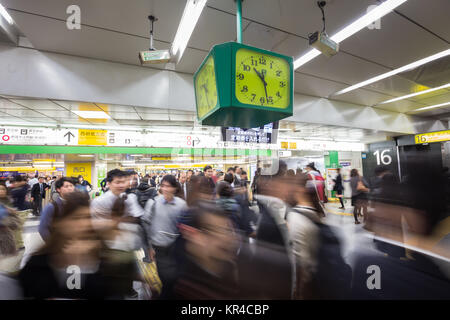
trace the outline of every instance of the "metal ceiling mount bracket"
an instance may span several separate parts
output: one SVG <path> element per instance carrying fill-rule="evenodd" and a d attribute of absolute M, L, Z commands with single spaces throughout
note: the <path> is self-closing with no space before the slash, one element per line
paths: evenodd
<path fill-rule="evenodd" d="M 154 22 L 158 20 L 155 16 L 151 15 L 147 17 L 149 19 L 151 24 L 150 35 L 150 45 L 149 50 L 152 51 L 156 50 L 153 45 L 154 33 L 153 35 L 154 26 Z"/>

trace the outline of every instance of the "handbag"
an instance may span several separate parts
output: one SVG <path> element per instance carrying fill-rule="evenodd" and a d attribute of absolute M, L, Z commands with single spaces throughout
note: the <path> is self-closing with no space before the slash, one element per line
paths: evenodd
<path fill-rule="evenodd" d="M 138 251 L 135 251 L 136 256 L 138 263 L 139 269 L 144 280 L 149 286 L 152 290 L 154 290 L 159 294 L 161 293 L 162 285 L 162 283 L 158 274 L 156 263 L 157 262 L 153 261 L 149 263 L 142 261 L 144 254 L 142 250 Z"/>
<path fill-rule="evenodd" d="M 324 206 L 325 201 L 322 201 L 320 199 L 319 193 L 317 188 L 315 176 L 312 174 L 309 175 L 312 177 L 314 187 L 318 200 L 318 202 L 324 214 L 324 216 L 326 216 L 326 212 L 325 205 Z M 328 202 L 328 200 L 324 193 L 324 200 L 326 199 L 326 202 Z"/>
<path fill-rule="evenodd" d="M 362 178 L 360 178 L 357 185 L 357 191 L 368 192 L 368 190 L 363 183 L 361 179 Z"/>

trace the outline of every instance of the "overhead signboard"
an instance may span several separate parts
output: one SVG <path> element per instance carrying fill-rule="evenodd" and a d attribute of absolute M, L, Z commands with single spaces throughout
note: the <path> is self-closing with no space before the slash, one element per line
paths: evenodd
<path fill-rule="evenodd" d="M 55 132 L 53 129 L 43 128 L 37 128 L 29 127 L 31 128 L 21 127 L 0 127 L 0 143 L 4 144 L 21 145 L 50 145 L 55 143 Z"/>
<path fill-rule="evenodd" d="M 415 143 L 417 144 L 430 143 L 436 142 L 449 141 L 450 139 L 450 130 L 446 130 L 446 131 L 433 132 L 415 135 Z"/>
<path fill-rule="evenodd" d="M 107 130 L 96 130 L 82 129 L 78 129 L 78 145 L 89 145 L 96 146 L 107 145 Z"/>
<path fill-rule="evenodd" d="M 278 126 L 278 122 L 273 122 L 260 127 L 247 129 L 243 128 L 235 127 L 222 127 L 222 137 L 223 141 L 237 142 L 264 143 L 268 144 L 272 143 L 276 143 L 277 139 Z"/>
<path fill-rule="evenodd" d="M 278 149 L 276 144 L 271 144 L 237 141 L 239 142 L 223 141 L 219 135 L 203 134 L 193 134 L 164 132 L 149 132 L 125 130 L 103 130 L 85 129 L 57 128 L 53 129 L 47 128 L 23 127 L 10 127 L 4 126 L 0 128 L 0 145 L 30 145 L 41 146 L 45 145 L 54 146 L 95 146 L 128 147 L 160 147 L 183 148 L 215 148 L 238 149 Z"/>

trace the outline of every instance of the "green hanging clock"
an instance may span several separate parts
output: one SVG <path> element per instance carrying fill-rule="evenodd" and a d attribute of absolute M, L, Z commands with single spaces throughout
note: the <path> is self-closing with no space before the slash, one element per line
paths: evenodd
<path fill-rule="evenodd" d="M 256 127 L 291 116 L 293 111 L 293 58 L 287 56 L 234 42 L 230 42 L 214 46 L 197 71 L 194 76 L 194 85 L 198 119 L 203 125 L 230 126 L 249 128 Z"/>

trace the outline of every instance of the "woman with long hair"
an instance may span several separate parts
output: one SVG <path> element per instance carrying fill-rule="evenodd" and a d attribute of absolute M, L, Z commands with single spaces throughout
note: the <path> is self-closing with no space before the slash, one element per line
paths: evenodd
<path fill-rule="evenodd" d="M 352 205 L 354 208 L 353 213 L 355 221 L 355 224 L 360 224 L 358 217 L 362 215 L 360 211 L 363 211 L 364 216 L 367 216 L 367 204 L 366 193 L 369 192 L 367 185 L 362 176 L 360 176 L 357 169 L 352 169 L 350 175 L 350 183 L 352 190 Z"/>

